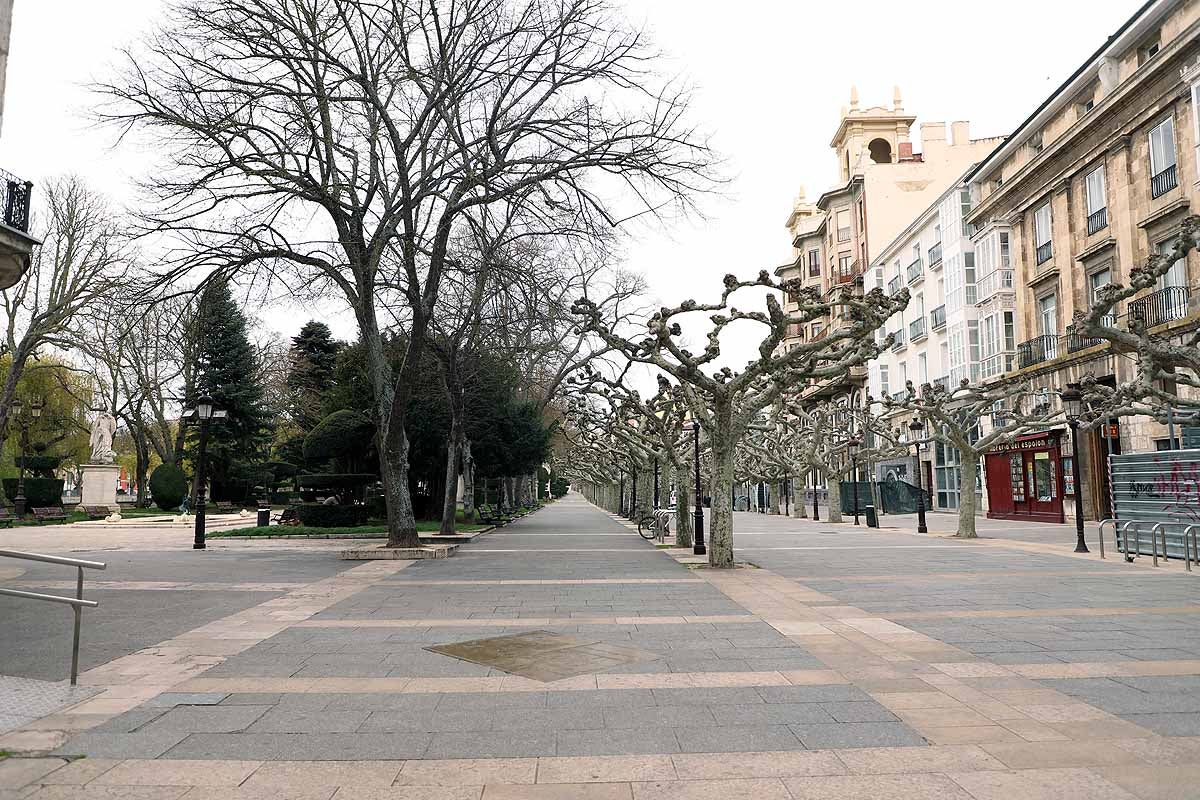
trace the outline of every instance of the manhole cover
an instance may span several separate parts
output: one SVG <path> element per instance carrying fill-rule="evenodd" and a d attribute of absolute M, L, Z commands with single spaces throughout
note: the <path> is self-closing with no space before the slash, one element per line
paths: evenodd
<path fill-rule="evenodd" d="M 501 670 L 507 673 L 543 682 L 602 672 L 615 667 L 660 658 L 657 654 L 637 649 L 545 631 L 523 633 L 426 647 L 430 651 Z"/>

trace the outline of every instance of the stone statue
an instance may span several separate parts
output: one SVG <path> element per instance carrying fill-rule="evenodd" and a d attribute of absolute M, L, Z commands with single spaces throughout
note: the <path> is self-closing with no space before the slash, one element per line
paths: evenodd
<path fill-rule="evenodd" d="M 112 464 L 115 456 L 112 446 L 113 440 L 117 427 L 116 419 L 106 411 L 101 411 L 93 424 L 90 439 L 91 452 L 90 463 L 99 464 Z"/>

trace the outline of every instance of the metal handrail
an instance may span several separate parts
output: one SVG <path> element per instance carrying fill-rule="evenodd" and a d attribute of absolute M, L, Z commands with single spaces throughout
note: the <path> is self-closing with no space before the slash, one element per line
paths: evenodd
<path fill-rule="evenodd" d="M 83 599 L 83 568 L 105 570 L 107 565 L 103 562 L 26 552 L 0 549 L 0 557 L 70 566 L 77 568 L 76 596 L 72 598 L 26 591 L 0 588 L 0 595 L 11 596 L 65 604 L 71 606 L 74 617 L 72 655 L 70 682 L 72 686 L 77 685 L 82 607 L 95 608 L 99 606 L 98 601 Z"/>

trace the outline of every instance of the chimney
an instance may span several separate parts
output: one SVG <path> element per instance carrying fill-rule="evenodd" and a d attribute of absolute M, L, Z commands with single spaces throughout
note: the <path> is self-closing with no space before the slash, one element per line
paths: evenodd
<path fill-rule="evenodd" d="M 946 140 L 946 127 L 944 122 L 929 122 L 920 124 L 920 130 L 923 150 L 928 150 L 931 143 L 944 143 Z"/>
<path fill-rule="evenodd" d="M 967 121 L 955 121 L 951 123 L 952 135 L 952 143 L 955 145 L 964 145 L 970 142 L 970 123 Z"/>
<path fill-rule="evenodd" d="M 898 162 L 913 161 L 913 146 L 911 142 L 900 142 L 898 145 Z"/>

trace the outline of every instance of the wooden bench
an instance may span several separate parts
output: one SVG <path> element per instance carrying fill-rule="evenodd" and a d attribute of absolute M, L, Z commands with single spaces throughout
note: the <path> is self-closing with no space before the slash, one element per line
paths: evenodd
<path fill-rule="evenodd" d="M 38 524 L 49 521 L 67 521 L 68 517 L 63 509 L 58 507 L 46 507 L 34 508 L 30 510 Z"/>
<path fill-rule="evenodd" d="M 97 520 L 107 518 L 111 512 L 109 508 L 104 506 L 83 506 L 79 508 L 87 516 L 89 520 Z"/>
<path fill-rule="evenodd" d="M 503 513 L 502 511 L 492 506 L 480 506 L 477 510 L 477 519 L 484 524 L 500 527 L 505 525 L 512 521 L 512 517 Z"/>
<path fill-rule="evenodd" d="M 12 523 L 17 520 L 17 518 L 8 507 L 0 506 L 0 526 L 7 527 L 11 527 Z"/>
<path fill-rule="evenodd" d="M 217 512 L 222 513 L 233 513 L 233 505 L 231 501 L 216 501 L 214 504 Z"/>

